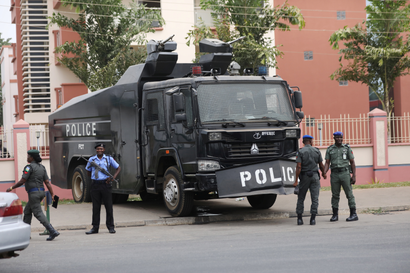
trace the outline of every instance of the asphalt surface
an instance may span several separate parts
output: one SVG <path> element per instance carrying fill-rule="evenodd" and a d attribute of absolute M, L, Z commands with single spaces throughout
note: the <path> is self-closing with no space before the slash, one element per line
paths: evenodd
<path fill-rule="evenodd" d="M 117 228 L 141 226 L 202 224 L 211 222 L 234 221 L 262 220 L 295 217 L 297 195 L 278 195 L 275 204 L 268 210 L 253 210 L 246 199 L 239 201 L 235 199 L 220 199 L 195 202 L 195 211 L 192 217 L 170 217 L 162 201 L 142 202 L 129 200 L 126 204 L 114 204 L 114 221 Z M 360 214 L 376 212 L 402 211 L 410 209 L 410 187 L 398 187 L 394 188 L 360 189 L 354 190 L 358 215 L 360 220 Z M 57 209 L 50 207 L 50 223 L 58 230 L 75 230 L 82 229 L 86 230 L 91 228 L 92 208 L 92 203 L 84 203 L 80 204 L 59 204 Z M 321 191 L 319 198 L 319 215 L 331 215 L 331 191 Z M 339 221 L 345 221 L 349 214 L 349 210 L 346 198 L 342 190 L 339 208 Z M 105 226 L 105 209 L 102 205 L 100 232 L 108 232 Z M 33 217 L 32 226 L 32 231 L 44 231 L 44 227 Z M 305 208 L 304 217 L 308 217 L 311 203 L 309 192 L 305 201 Z"/>

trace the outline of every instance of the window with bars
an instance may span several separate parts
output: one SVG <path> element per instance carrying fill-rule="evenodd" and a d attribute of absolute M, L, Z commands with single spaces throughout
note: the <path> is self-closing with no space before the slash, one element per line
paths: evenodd
<path fill-rule="evenodd" d="M 340 80 L 339 82 L 339 86 L 348 86 L 348 81 L 346 80 Z"/>
<path fill-rule="evenodd" d="M 304 60 L 313 60 L 313 52 L 311 51 L 304 51 Z"/>
<path fill-rule="evenodd" d="M 306 127 L 314 127 L 315 125 L 315 118 L 305 118 L 305 123 Z"/>
<path fill-rule="evenodd" d="M 337 11 L 337 20 L 345 20 L 346 18 L 346 12 L 344 11 Z"/>

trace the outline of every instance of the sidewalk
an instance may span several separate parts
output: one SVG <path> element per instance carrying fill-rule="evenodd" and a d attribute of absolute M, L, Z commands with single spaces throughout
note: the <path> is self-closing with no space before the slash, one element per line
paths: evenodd
<path fill-rule="evenodd" d="M 125 204 L 118 204 L 114 205 L 114 220 L 117 228 L 136 226 L 155 225 L 173 225 L 196 224 L 225 221 L 262 220 L 266 219 L 296 217 L 295 211 L 297 196 L 292 194 L 287 196 L 279 195 L 274 205 L 268 210 L 253 210 L 246 199 L 239 201 L 235 199 L 225 199 L 201 201 L 195 201 L 196 211 L 196 216 L 184 217 L 171 217 L 168 213 L 164 205 L 161 201 L 155 202 L 128 202 Z M 396 188 L 361 189 L 354 190 L 358 214 L 363 213 L 369 210 L 397 211 L 410 209 L 410 187 L 398 187 Z M 92 203 L 83 203 L 81 204 L 71 204 L 59 205 L 58 209 L 50 208 L 50 216 L 51 224 L 58 230 L 91 229 L 92 207 Z M 319 215 L 332 215 L 330 202 L 331 196 L 331 191 L 321 191 L 319 199 Z M 342 190 L 339 208 L 339 215 L 349 215 L 349 210 L 346 198 Z M 44 227 L 33 216 L 32 227 L 32 231 L 40 232 L 44 231 Z M 101 214 L 101 230 L 106 229 L 105 224 L 105 209 L 102 205 Z M 309 215 L 310 203 L 310 195 L 308 194 L 305 201 L 305 211 L 304 215 Z"/>

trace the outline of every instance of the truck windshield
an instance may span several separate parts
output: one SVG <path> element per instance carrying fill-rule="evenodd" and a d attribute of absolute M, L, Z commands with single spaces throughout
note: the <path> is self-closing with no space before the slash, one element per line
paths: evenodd
<path fill-rule="evenodd" d="M 228 84 L 201 84 L 197 89 L 200 119 L 202 123 L 230 121 L 241 122 L 262 120 L 271 121 L 294 121 L 294 116 L 288 95 L 286 89 L 282 84 L 252 83 L 230 83 Z"/>

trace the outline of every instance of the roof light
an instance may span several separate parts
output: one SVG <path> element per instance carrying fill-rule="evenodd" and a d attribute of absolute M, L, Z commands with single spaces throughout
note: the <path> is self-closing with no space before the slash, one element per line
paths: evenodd
<path fill-rule="evenodd" d="M 246 68 L 243 70 L 243 74 L 246 75 L 252 75 L 254 73 L 253 68 Z"/>
<path fill-rule="evenodd" d="M 202 75 L 202 71 L 201 66 L 193 66 L 192 69 L 192 75 L 197 75 L 195 76 Z"/>
<path fill-rule="evenodd" d="M 262 76 L 263 75 L 267 75 L 267 67 L 265 66 L 259 66 L 258 69 L 258 75 Z"/>

